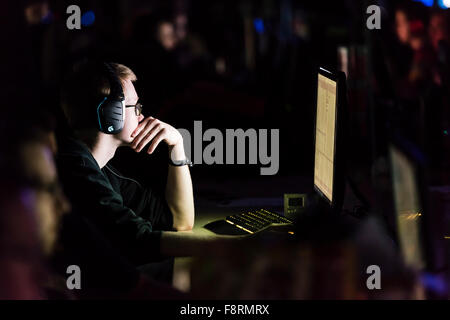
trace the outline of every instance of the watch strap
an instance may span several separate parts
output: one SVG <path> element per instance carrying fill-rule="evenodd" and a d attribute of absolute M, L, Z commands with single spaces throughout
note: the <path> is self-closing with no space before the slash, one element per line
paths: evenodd
<path fill-rule="evenodd" d="M 187 166 L 192 167 L 193 165 L 193 163 L 188 159 L 187 158 L 183 160 L 172 160 L 169 156 L 169 164 L 173 166 L 180 166 L 189 165 Z"/>

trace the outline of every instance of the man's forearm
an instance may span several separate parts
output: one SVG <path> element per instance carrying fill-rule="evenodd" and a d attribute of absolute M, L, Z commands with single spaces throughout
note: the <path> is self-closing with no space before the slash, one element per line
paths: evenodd
<path fill-rule="evenodd" d="M 190 231 L 182 232 L 178 232 L 162 231 L 160 248 L 163 255 L 175 257 L 197 256 L 208 255 L 223 251 L 223 250 L 229 246 L 239 247 L 239 246 L 246 237 L 246 236 L 211 235 L 197 234 Z"/>
<path fill-rule="evenodd" d="M 194 206 L 192 182 L 188 166 L 175 166 L 169 165 L 166 189 L 166 200 L 173 215 L 173 227 L 179 231 L 192 230 L 194 223 L 194 217 L 195 211 Z M 174 160 L 185 160 L 185 152 L 182 143 L 169 149 L 169 155 Z"/>

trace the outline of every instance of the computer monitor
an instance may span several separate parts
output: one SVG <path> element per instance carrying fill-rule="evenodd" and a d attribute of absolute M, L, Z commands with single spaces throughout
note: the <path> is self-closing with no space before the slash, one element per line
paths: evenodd
<path fill-rule="evenodd" d="M 447 263 L 445 248 L 442 212 L 435 207 L 428 199 L 426 158 L 414 144 L 400 137 L 395 137 L 389 145 L 389 154 L 390 158 L 396 230 L 396 239 L 404 262 L 418 271 L 438 274 L 444 270 Z"/>
<path fill-rule="evenodd" d="M 404 262 L 418 270 L 423 270 L 426 266 L 425 254 L 423 245 L 424 241 L 422 233 L 423 232 L 421 223 L 423 219 L 422 208 L 416 174 L 416 169 L 414 163 L 399 148 L 392 144 L 389 148 L 389 152 L 392 171 L 392 181 L 394 201 L 395 217 L 397 236 Z"/>
<path fill-rule="evenodd" d="M 319 68 L 317 79 L 317 91 L 316 110 L 315 133 L 314 168 L 314 189 L 319 195 L 331 208 L 339 210 L 342 205 L 345 184 L 343 180 L 345 167 L 344 162 L 343 142 L 344 138 L 343 131 L 346 125 L 343 123 L 346 103 L 346 97 L 345 74 L 341 73 L 334 73 L 323 68 Z"/>

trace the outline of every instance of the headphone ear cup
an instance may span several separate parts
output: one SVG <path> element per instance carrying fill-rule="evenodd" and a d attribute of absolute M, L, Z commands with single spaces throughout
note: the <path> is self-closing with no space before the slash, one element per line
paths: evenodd
<path fill-rule="evenodd" d="M 100 129 L 103 133 L 110 134 L 114 134 L 118 133 L 123 129 L 124 123 L 124 105 L 123 101 L 111 100 L 107 98 L 98 106 L 98 116 Z"/>
<path fill-rule="evenodd" d="M 121 82 L 115 73 L 115 71 L 112 65 L 105 62 L 103 66 L 105 74 L 108 78 L 110 85 L 110 91 L 109 96 L 105 97 L 103 101 L 97 106 L 97 112 L 100 131 L 107 134 L 114 134 L 118 133 L 123 129 L 124 123 L 124 116 L 125 110 L 124 99 L 125 99 Z"/>

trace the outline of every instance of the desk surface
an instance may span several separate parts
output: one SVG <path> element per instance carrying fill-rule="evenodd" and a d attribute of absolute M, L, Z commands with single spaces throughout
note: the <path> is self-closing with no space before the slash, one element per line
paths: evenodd
<path fill-rule="evenodd" d="M 207 224 L 219 220 L 224 220 L 226 216 L 243 212 L 243 211 L 258 208 L 266 208 L 279 213 L 282 213 L 283 209 L 283 199 L 281 195 L 280 197 L 259 197 L 237 198 L 218 201 L 213 201 L 205 199 L 199 199 L 196 203 L 196 218 L 193 233 L 205 235 L 212 235 L 215 233 L 203 227 Z M 194 258 L 186 257 L 181 258 L 175 258 L 173 285 L 180 290 L 186 292 L 190 290 L 191 265 Z"/>
<path fill-rule="evenodd" d="M 292 177 L 288 180 L 281 179 L 275 183 L 275 180 L 268 184 L 255 181 L 250 182 L 240 181 L 219 182 L 197 186 L 195 192 L 196 218 L 193 232 L 206 235 L 214 233 L 202 227 L 205 225 L 216 220 L 223 219 L 228 215 L 239 213 L 246 209 L 266 208 L 279 213 L 283 211 L 283 193 L 305 193 L 309 191 L 307 187 L 309 183 L 307 178 Z M 193 258 L 176 258 L 175 262 L 173 283 L 175 287 L 188 293 L 191 288 L 191 269 L 195 262 Z M 361 252 L 372 252 L 374 248 L 380 250 L 378 258 L 382 257 L 381 263 L 386 263 L 384 268 L 386 273 L 390 266 L 397 262 L 387 259 L 395 254 L 384 248 L 390 246 L 380 246 L 378 239 L 369 237 L 366 241 L 373 241 L 373 247 Z M 280 267 L 283 271 L 282 276 L 288 275 L 291 270 L 287 269 L 288 265 L 292 265 L 291 261 L 280 265 L 276 264 L 277 259 L 270 256 L 276 267 Z M 340 250 L 341 261 L 350 261 L 353 253 L 345 250 Z M 226 282 L 237 278 L 241 276 L 240 272 L 226 277 L 220 276 L 221 282 Z M 318 270 L 322 272 L 332 265 L 334 255 L 324 256 L 331 259 L 321 263 L 327 267 Z M 222 265 L 212 265 L 205 264 L 205 270 L 211 274 L 211 270 L 221 270 Z M 326 280 L 329 275 L 326 271 L 323 275 L 321 272 L 317 279 L 323 278 L 327 282 L 333 283 L 335 278 Z M 346 193 L 346 202 L 351 203 L 354 199 L 354 195 Z M 376 230 L 366 231 L 361 235 L 372 236 Z M 344 267 L 341 271 L 344 278 L 350 276 Z M 236 197 L 240 190 L 246 191 L 243 197 Z M 261 255 L 261 259 L 268 258 L 268 256 Z M 265 262 L 261 260 L 259 264 L 263 266 Z M 443 194 L 448 194 L 448 190 L 444 190 Z M 299 269 L 306 266 L 299 264 Z M 292 250 L 286 253 L 291 256 Z M 230 260 L 239 260 L 232 257 Z M 251 265 L 257 262 L 250 261 Z M 214 286 L 216 280 L 210 285 Z M 364 193 L 370 195 L 370 191 Z M 391 276 L 396 277 L 394 272 Z M 271 283 L 266 284 L 271 287 Z M 258 187 L 254 186 L 259 183 Z M 449 208 L 448 204 L 445 208 Z M 295 247 L 294 251 L 298 251 Z"/>

